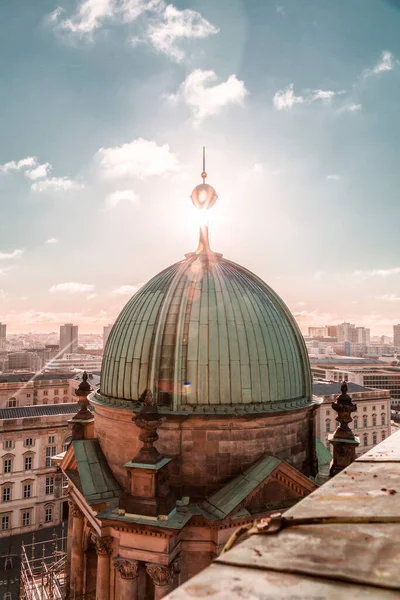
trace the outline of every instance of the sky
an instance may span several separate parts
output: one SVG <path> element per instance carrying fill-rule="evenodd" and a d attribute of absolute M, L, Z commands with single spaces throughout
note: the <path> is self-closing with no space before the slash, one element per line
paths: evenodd
<path fill-rule="evenodd" d="M 201 181 L 201 146 L 206 145 L 208 182 L 216 188 L 219 198 L 209 213 L 211 248 L 256 273 L 276 290 L 294 314 L 301 328 L 347 321 L 372 328 L 372 333 L 391 335 L 393 324 L 400 322 L 400 171 L 398 165 L 400 130 L 400 0 L 173 0 L 36 0 L 0 2 L 0 322 L 7 323 L 9 333 L 55 331 L 64 321 L 78 324 L 81 332 L 99 332 L 105 324 L 112 323 L 132 294 L 151 277 L 197 247 L 198 215 L 190 200 L 191 190 Z"/>

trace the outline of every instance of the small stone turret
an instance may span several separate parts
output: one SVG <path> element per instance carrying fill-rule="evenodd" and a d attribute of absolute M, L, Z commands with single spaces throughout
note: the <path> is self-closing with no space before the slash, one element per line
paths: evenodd
<path fill-rule="evenodd" d="M 336 419 L 339 424 L 334 433 L 328 438 L 333 447 L 333 458 L 330 468 L 330 476 L 332 477 L 351 464 L 355 459 L 356 448 L 360 443 L 359 439 L 350 428 L 349 424 L 352 420 L 351 413 L 357 411 L 357 405 L 353 403 L 351 397 L 347 394 L 348 388 L 347 384 L 344 380 L 341 387 L 341 394 L 337 397 L 336 402 L 332 403 L 332 408 L 338 413 Z"/>
<path fill-rule="evenodd" d="M 92 439 L 94 436 L 94 417 L 92 413 L 88 408 L 89 405 L 88 396 L 91 391 L 91 387 L 88 381 L 88 375 L 86 371 L 82 374 L 82 380 L 78 388 L 75 393 L 78 398 L 78 403 L 79 409 L 73 418 L 68 421 L 72 426 L 72 440 Z"/>

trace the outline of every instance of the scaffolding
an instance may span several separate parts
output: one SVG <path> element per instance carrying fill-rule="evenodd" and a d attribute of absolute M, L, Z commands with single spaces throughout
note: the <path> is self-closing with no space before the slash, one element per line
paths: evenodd
<path fill-rule="evenodd" d="M 33 534 L 31 544 L 22 544 L 21 551 L 21 562 L 20 595 L 21 600 L 61 600 L 65 597 L 66 577 L 66 551 L 67 537 L 58 537 L 54 530 L 52 539 L 36 542 Z"/>

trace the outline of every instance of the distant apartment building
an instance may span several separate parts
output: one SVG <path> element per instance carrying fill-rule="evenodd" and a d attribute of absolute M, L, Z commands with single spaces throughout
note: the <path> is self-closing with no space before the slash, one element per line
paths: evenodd
<path fill-rule="evenodd" d="M 21 407 L 42 404 L 64 404 L 73 401 L 72 390 L 70 379 L 72 374 L 44 374 L 26 373 L 4 374 L 0 374 L 0 408 L 13 407 Z"/>
<path fill-rule="evenodd" d="M 348 381 L 359 385 L 365 388 L 370 388 L 389 391 L 391 396 L 391 404 L 394 406 L 400 405 L 400 367 L 390 367 L 386 364 L 377 360 L 369 362 L 369 359 L 354 361 L 350 360 L 330 359 L 325 362 L 323 359 L 311 359 L 311 370 L 314 378 L 334 382 Z"/>
<path fill-rule="evenodd" d="M 67 421 L 78 411 L 75 403 L 56 406 L 33 406 L 29 407 L 0 409 L 0 537 L 6 537 L 39 529 L 43 527 L 59 524 L 68 517 L 67 489 L 63 484 L 63 476 L 51 458 L 67 449 L 71 439 Z"/>
<path fill-rule="evenodd" d="M 60 326 L 60 353 L 73 353 L 77 351 L 78 345 L 78 326 L 71 324 L 67 324 Z"/>
<path fill-rule="evenodd" d="M 400 352 L 400 324 L 398 324 L 393 326 L 393 344 Z"/>
<path fill-rule="evenodd" d="M 344 322 L 337 326 L 337 341 L 342 343 L 347 342 L 358 344 L 362 346 L 368 346 L 370 343 L 370 329 L 363 327 L 357 327 L 353 324 Z"/>
<path fill-rule="evenodd" d="M 113 324 L 110 324 L 103 327 L 103 350 L 104 350 L 108 340 Z"/>
<path fill-rule="evenodd" d="M 6 349 L 6 324 L 4 324 L 0 322 L 0 351 Z"/>
<path fill-rule="evenodd" d="M 356 451 L 357 455 L 362 455 L 391 434 L 390 415 L 390 406 L 391 400 L 389 391 L 383 390 L 371 390 L 357 384 L 348 383 L 348 393 L 352 400 L 357 406 L 357 411 L 352 414 L 353 420 L 349 425 L 361 442 Z M 331 448 L 327 437 L 337 428 L 336 414 L 331 405 L 340 393 L 341 382 L 333 383 L 326 381 L 313 382 L 313 395 L 317 397 L 322 401 L 317 412 L 316 430 L 317 436 L 327 448 Z"/>
<path fill-rule="evenodd" d="M 95 356 L 83 354 L 78 354 L 72 353 L 70 354 L 64 354 L 62 358 L 53 359 L 46 364 L 44 368 L 45 372 L 57 372 L 81 370 L 93 371 L 97 371 L 101 370 L 102 358 L 101 356 Z"/>
<path fill-rule="evenodd" d="M 309 327 L 308 330 L 308 337 L 313 338 L 320 338 L 327 337 L 327 328 L 325 327 Z"/>

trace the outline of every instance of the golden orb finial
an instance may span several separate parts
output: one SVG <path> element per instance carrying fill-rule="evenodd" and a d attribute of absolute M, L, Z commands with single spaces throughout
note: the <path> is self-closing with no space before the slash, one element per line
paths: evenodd
<path fill-rule="evenodd" d="M 212 208 L 216 201 L 218 196 L 214 188 L 210 185 L 205 183 L 207 175 L 205 168 L 205 147 L 203 147 L 203 170 L 201 174 L 202 180 L 203 178 L 203 183 L 196 186 L 191 194 L 191 198 L 193 203 L 195 207 L 201 210 L 208 209 Z"/>

